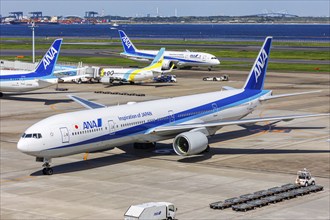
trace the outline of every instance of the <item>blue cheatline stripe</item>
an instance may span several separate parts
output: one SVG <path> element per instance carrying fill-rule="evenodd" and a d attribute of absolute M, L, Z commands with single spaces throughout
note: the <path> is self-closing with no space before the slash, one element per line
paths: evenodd
<path fill-rule="evenodd" d="M 176 113 L 172 116 L 175 118 L 175 122 L 169 122 L 168 115 L 164 116 L 164 120 L 158 120 L 146 123 L 125 129 L 117 131 L 112 135 L 107 134 L 77 143 L 72 144 L 64 146 L 55 147 L 47 150 L 58 149 L 72 147 L 104 141 L 140 134 L 144 134 L 150 129 L 161 126 L 165 126 L 170 124 L 175 125 L 210 114 L 216 113 L 212 107 L 212 103 L 216 103 L 218 107 L 217 112 L 226 109 L 243 104 L 243 103 L 251 101 L 269 92 L 268 90 L 245 90 L 243 92 L 233 96 L 222 99 L 200 106 L 190 109 Z M 201 111 L 205 111 L 204 113 L 190 116 L 189 117 L 179 118 L 179 115 L 182 115 Z"/>
<path fill-rule="evenodd" d="M 33 80 L 37 78 L 42 79 L 58 78 L 52 75 L 43 76 L 41 77 L 39 73 L 33 72 L 29 72 L 31 73 L 21 74 L 5 75 L 1 75 L 0 78 L 0 80 L 5 81 L 22 80 Z"/>

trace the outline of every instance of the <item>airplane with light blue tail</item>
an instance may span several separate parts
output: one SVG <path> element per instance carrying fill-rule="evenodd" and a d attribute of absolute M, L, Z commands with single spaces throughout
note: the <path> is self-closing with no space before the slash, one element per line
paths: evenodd
<path fill-rule="evenodd" d="M 228 88 L 224 91 L 216 91 L 207 93 L 149 101 L 137 103 L 131 102 L 123 105 L 107 106 L 71 95 L 70 98 L 87 108 L 87 110 L 58 114 L 42 120 L 28 128 L 21 137 L 17 144 L 17 149 L 26 154 L 36 157 L 37 161 L 44 162 L 42 172 L 46 175 L 53 175 L 53 170 L 50 166 L 51 159 L 75 154 L 105 151 L 117 146 L 133 143 L 136 148 L 149 147 L 155 147 L 156 142 L 173 138 L 173 148 L 176 154 L 183 156 L 195 155 L 209 150 L 209 143 L 208 138 L 213 135 L 224 126 L 235 125 L 249 125 L 260 122 L 283 121 L 311 117 L 328 117 L 330 114 L 310 114 L 292 115 L 252 118 L 244 118 L 251 113 L 265 101 L 285 97 L 307 94 L 313 92 L 304 92 L 288 94 L 273 95 L 271 90 L 264 90 L 264 84 L 272 41 L 272 37 L 267 37 L 260 51 L 243 87 L 239 89 Z"/>
<path fill-rule="evenodd" d="M 183 51 L 166 51 L 164 55 L 164 61 L 162 67 L 162 69 L 166 70 L 170 69 L 173 65 L 179 68 L 202 67 L 200 66 L 208 67 L 209 71 L 213 67 L 220 64 L 220 60 L 213 55 L 208 53 L 199 52 Z M 124 31 L 120 30 L 119 29 L 119 33 L 124 51 L 120 55 L 136 61 L 149 62 L 156 56 L 157 52 L 156 50 L 140 50 L 136 48 Z"/>
<path fill-rule="evenodd" d="M 10 70 L 6 70 L 0 69 L 0 95 L 1 97 L 3 92 L 25 92 L 32 91 L 48 87 L 58 83 L 60 80 L 65 82 L 74 80 L 82 77 L 82 75 L 76 76 L 68 76 L 59 78 L 54 75 L 56 73 L 60 73 L 73 71 L 79 69 L 68 69 L 64 70 L 54 71 L 55 66 L 59 55 L 62 42 L 62 39 L 56 39 L 46 53 L 37 66 L 34 71 Z"/>
<path fill-rule="evenodd" d="M 107 83 L 111 84 L 116 81 L 121 82 L 119 83 L 128 82 L 132 84 L 133 84 L 137 82 L 142 82 L 146 81 L 151 80 L 156 76 L 160 75 L 161 74 L 170 72 L 173 68 L 173 65 L 170 70 L 164 71 L 162 71 L 162 64 L 163 66 L 165 48 L 161 48 L 160 50 L 150 65 L 144 68 L 139 69 L 137 68 L 103 68 L 100 70 L 101 82 L 103 83 Z"/>

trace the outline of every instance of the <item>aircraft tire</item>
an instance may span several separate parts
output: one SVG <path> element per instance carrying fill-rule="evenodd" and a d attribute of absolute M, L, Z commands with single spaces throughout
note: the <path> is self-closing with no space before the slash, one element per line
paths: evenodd
<path fill-rule="evenodd" d="M 51 168 L 43 168 L 42 173 L 45 175 L 52 175 L 53 173 L 53 169 Z"/>
<path fill-rule="evenodd" d="M 48 168 L 47 171 L 47 175 L 52 175 L 53 173 L 53 169 L 52 168 Z"/>

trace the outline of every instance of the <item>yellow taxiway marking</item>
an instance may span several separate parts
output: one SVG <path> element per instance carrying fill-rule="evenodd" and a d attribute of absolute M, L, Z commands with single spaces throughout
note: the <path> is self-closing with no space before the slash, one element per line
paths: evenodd
<path fill-rule="evenodd" d="M 90 153 L 86 152 L 84 155 L 83 159 L 86 161 L 88 158 L 88 154 Z"/>
<path fill-rule="evenodd" d="M 55 104 L 52 104 L 51 106 L 50 104 L 50 108 L 54 111 L 59 112 L 59 111 L 60 110 L 56 109 Z"/>
<path fill-rule="evenodd" d="M 15 182 L 19 182 L 27 179 L 35 178 L 32 176 L 24 176 L 22 177 L 12 178 L 0 180 L 1 185 L 3 183 Z"/>

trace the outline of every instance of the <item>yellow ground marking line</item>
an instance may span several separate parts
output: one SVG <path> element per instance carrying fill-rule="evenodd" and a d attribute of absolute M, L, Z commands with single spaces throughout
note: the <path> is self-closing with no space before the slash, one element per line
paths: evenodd
<path fill-rule="evenodd" d="M 32 176 L 22 176 L 24 177 L 20 177 L 7 179 L 0 180 L 1 185 L 3 183 L 15 182 L 19 182 L 27 179 L 35 178 Z"/>

